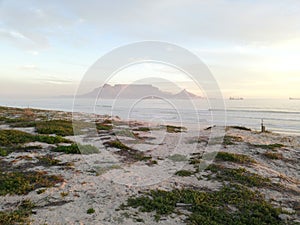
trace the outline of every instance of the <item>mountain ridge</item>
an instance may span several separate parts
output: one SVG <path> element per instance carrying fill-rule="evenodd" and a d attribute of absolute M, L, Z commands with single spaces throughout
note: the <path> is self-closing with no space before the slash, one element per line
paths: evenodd
<path fill-rule="evenodd" d="M 84 94 L 79 95 L 76 97 L 83 98 L 92 98 L 99 97 L 105 99 L 123 98 L 126 99 L 139 98 L 142 96 L 147 97 L 160 98 L 172 98 L 181 99 L 198 98 L 202 98 L 190 92 L 185 89 L 175 94 L 169 92 L 163 91 L 156 87 L 150 84 L 116 84 L 114 85 L 106 84 L 101 87 L 96 88 L 93 90 Z"/>

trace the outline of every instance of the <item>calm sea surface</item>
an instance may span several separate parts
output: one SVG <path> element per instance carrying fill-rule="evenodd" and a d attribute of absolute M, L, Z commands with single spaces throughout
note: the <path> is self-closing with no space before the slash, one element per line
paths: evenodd
<path fill-rule="evenodd" d="M 192 101 L 171 99 L 167 100 L 153 99 L 131 100 L 127 99 L 111 100 L 108 99 L 95 101 L 94 99 L 77 99 L 73 106 L 73 99 L 53 98 L 46 98 L 44 99 L 17 99 L 13 100 L 9 99 L 0 99 L 0 105 L 4 106 L 27 107 L 58 110 L 71 111 L 113 115 L 121 117 L 123 119 L 132 119 L 164 124 L 179 124 L 189 127 L 198 127 L 202 128 L 213 125 L 237 125 L 259 130 L 262 118 L 267 129 L 273 131 L 300 135 L 300 100 L 264 99 L 226 100 L 222 101 L 218 100 L 214 100 L 196 99 Z"/>

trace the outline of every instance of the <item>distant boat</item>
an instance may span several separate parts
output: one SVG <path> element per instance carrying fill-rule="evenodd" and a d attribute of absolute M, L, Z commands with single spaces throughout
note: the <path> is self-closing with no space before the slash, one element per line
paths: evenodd
<path fill-rule="evenodd" d="M 229 100 L 244 100 L 244 98 L 240 97 L 230 97 Z"/>
<path fill-rule="evenodd" d="M 290 97 L 289 100 L 300 100 L 300 98 L 294 98 Z"/>

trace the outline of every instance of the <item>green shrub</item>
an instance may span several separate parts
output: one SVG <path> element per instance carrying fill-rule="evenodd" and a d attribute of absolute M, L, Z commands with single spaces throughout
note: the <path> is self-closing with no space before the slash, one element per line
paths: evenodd
<path fill-rule="evenodd" d="M 73 142 L 60 136 L 53 136 L 41 135 L 37 135 L 33 138 L 34 140 L 35 141 L 42 142 L 50 144 L 67 143 L 71 143 Z"/>
<path fill-rule="evenodd" d="M 92 214 L 96 211 L 92 208 L 89 208 L 87 211 L 87 214 Z"/>
<path fill-rule="evenodd" d="M 0 156 L 4 157 L 8 155 L 9 153 L 6 149 L 0 148 Z"/>
<path fill-rule="evenodd" d="M 12 146 L 17 144 L 21 144 L 34 141 L 35 140 L 35 136 L 31 134 L 24 132 L 16 130 L 0 130 L 0 146 Z"/>
<path fill-rule="evenodd" d="M 225 152 L 218 152 L 218 153 L 215 158 L 216 160 L 221 161 L 228 161 L 242 164 L 247 163 L 253 163 L 256 161 L 252 159 L 249 156 L 241 154 Z"/>
<path fill-rule="evenodd" d="M 14 147 L 20 144 L 21 144 L 38 141 L 40 142 L 44 142 L 49 144 L 64 143 L 68 143 L 72 142 L 59 136 L 53 136 L 39 135 L 35 135 L 21 131 L 17 130 L 0 130 L 0 146 Z"/>
<path fill-rule="evenodd" d="M 69 136 L 74 135 L 73 130 L 73 125 L 72 121 L 62 120 L 49 120 L 51 121 L 46 121 L 38 122 L 36 125 L 36 129 L 38 133 L 43 134 L 55 134 L 61 136 Z"/>

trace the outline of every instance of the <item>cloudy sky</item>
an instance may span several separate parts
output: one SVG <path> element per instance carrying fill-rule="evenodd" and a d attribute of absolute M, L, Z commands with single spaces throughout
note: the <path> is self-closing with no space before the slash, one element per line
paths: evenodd
<path fill-rule="evenodd" d="M 224 96 L 242 96 L 248 98 L 277 98 L 300 97 L 300 0 L 261 0 L 153 0 L 71 1 L 64 0 L 40 1 L 34 1 L 0 0 L 0 53 L 1 57 L 0 78 L 0 97 L 12 97 L 53 96 L 63 94 L 72 94 L 76 91 L 81 79 L 90 66 L 103 55 L 117 47 L 134 42 L 148 40 L 155 40 L 173 43 L 189 50 L 198 56 L 208 66 L 218 83 Z M 165 78 L 171 80 L 173 76 L 168 72 Z"/>

